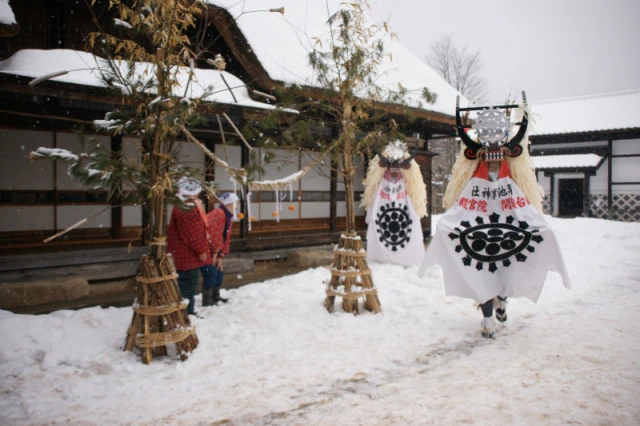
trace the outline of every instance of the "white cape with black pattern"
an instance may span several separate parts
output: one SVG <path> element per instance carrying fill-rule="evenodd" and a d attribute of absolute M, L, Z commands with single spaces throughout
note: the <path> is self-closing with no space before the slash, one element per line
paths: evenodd
<path fill-rule="evenodd" d="M 492 183 L 488 178 L 488 164 L 483 162 L 451 208 L 440 218 L 434 235 L 418 273 L 422 277 L 429 266 L 439 264 L 443 269 L 446 294 L 473 299 L 482 304 L 495 296 L 526 297 L 534 302 L 538 301 L 548 270 L 560 273 L 565 287 L 570 288 L 571 284 L 555 234 L 542 214 L 532 206 L 516 183 L 511 179 L 507 162 L 502 161 L 498 179 Z"/>
<path fill-rule="evenodd" d="M 401 174 L 397 174 L 400 178 L 396 181 L 392 180 L 388 170 L 382 179 L 373 202 L 368 208 L 366 219 L 368 225 L 367 236 L 367 262 L 389 263 L 407 266 L 417 265 L 422 261 L 425 252 L 420 218 L 417 213 L 406 190 L 405 182 Z"/>

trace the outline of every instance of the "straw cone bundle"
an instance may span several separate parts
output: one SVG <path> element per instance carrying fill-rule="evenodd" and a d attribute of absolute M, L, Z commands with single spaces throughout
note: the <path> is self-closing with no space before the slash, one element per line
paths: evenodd
<path fill-rule="evenodd" d="M 364 307 L 369 311 L 380 314 L 381 310 L 376 288 L 373 283 L 370 270 L 366 261 L 366 252 L 363 247 L 361 238 L 355 233 L 342 234 L 338 245 L 334 250 L 334 260 L 331 266 L 331 277 L 326 290 L 325 308 L 331 313 L 334 309 L 335 297 L 342 297 L 343 311 L 355 314 L 359 314 L 359 298 L 364 298 Z"/>
<path fill-rule="evenodd" d="M 189 352 L 193 351 L 198 345 L 198 339 L 195 333 L 195 327 L 191 325 L 186 310 L 187 304 L 182 302 L 177 282 L 177 275 L 171 254 L 166 254 L 156 263 L 152 257 L 143 256 L 141 260 L 141 269 L 137 279 L 138 283 L 137 296 L 133 306 L 134 313 L 125 341 L 124 350 L 132 351 L 137 345 L 142 353 L 142 360 L 145 364 L 151 362 L 153 356 L 167 355 L 167 345 L 174 344 L 177 352 L 182 360 L 186 360 Z"/>

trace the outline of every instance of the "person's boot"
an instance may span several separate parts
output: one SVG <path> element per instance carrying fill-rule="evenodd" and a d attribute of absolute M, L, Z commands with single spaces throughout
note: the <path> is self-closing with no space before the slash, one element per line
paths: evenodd
<path fill-rule="evenodd" d="M 481 333 L 484 338 L 489 338 L 493 339 L 495 335 L 495 330 L 496 328 L 494 319 L 491 317 L 484 317 L 481 323 Z"/>
<path fill-rule="evenodd" d="M 202 306 L 204 307 L 213 306 L 214 302 L 213 288 L 204 288 L 202 294 Z"/>
<path fill-rule="evenodd" d="M 491 299 L 480 305 L 483 315 L 483 319 L 481 323 L 481 333 L 484 338 L 494 338 L 495 332 L 495 322 L 493 318 L 494 299 Z"/>
<path fill-rule="evenodd" d="M 226 298 L 222 298 L 220 295 L 220 287 L 215 287 L 211 290 L 213 290 L 213 304 L 216 305 L 219 303 L 227 303 L 228 301 L 228 299 Z"/>
<path fill-rule="evenodd" d="M 495 312 L 496 319 L 501 322 L 506 322 L 507 320 L 507 315 L 506 311 L 507 299 L 506 297 L 497 296 L 494 300 Z"/>

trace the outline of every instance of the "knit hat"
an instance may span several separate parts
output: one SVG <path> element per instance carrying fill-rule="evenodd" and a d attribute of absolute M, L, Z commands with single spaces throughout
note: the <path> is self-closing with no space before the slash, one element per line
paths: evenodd
<path fill-rule="evenodd" d="M 228 192 L 220 196 L 219 198 L 222 203 L 222 204 L 226 205 L 233 204 L 237 201 L 238 201 L 238 198 L 234 193 Z"/>
<path fill-rule="evenodd" d="M 197 197 L 202 190 L 200 183 L 195 179 L 186 177 L 183 177 L 179 180 L 178 185 L 179 189 L 178 194 L 184 197 Z"/>

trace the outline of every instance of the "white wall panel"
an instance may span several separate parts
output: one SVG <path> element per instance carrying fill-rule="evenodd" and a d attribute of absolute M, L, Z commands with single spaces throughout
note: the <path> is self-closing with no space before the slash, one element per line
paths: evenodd
<path fill-rule="evenodd" d="M 330 158 L 327 154 L 322 162 L 317 165 L 302 178 L 300 184 L 303 191 L 330 191 Z M 315 161 L 318 157 L 318 153 L 308 152 L 303 152 L 301 155 L 301 168 L 304 168 Z"/>
<path fill-rule="evenodd" d="M 622 158 L 613 158 L 613 167 L 612 180 L 615 182 L 640 182 L 640 157 L 626 157 Z M 640 149 L 640 143 L 639 145 L 639 151 Z"/>
<path fill-rule="evenodd" d="M 550 182 L 551 182 L 550 178 L 544 175 L 544 172 L 538 172 L 538 182 L 542 187 L 547 195 L 551 194 L 550 193 Z"/>
<path fill-rule="evenodd" d="M 300 170 L 299 157 L 299 151 L 277 150 L 268 150 L 260 149 L 259 153 L 263 170 L 263 172 L 260 176 L 260 181 L 271 180 L 278 180 L 294 174 Z M 268 162 L 262 161 L 267 150 L 273 154 L 272 159 Z M 299 180 L 292 184 L 294 192 L 299 189 Z"/>
<path fill-rule="evenodd" d="M 226 162 L 230 167 L 239 168 L 241 167 L 242 148 L 237 145 L 226 145 L 226 151 L 225 149 L 225 145 L 221 144 L 216 144 L 214 153 L 217 157 Z M 233 191 L 234 185 L 229 175 L 225 169 L 216 164 L 215 167 L 215 176 L 216 190 L 220 193 Z M 237 186 L 238 191 L 240 191 L 239 184 Z M 256 154 L 259 150 L 255 150 Z"/>
<path fill-rule="evenodd" d="M 28 158 L 29 153 L 40 147 L 53 148 L 53 132 L 47 132 L 5 129 L 0 129 L 0 189 L 7 190 L 54 190 L 54 163 L 49 160 L 41 160 L 31 163 Z"/>
<path fill-rule="evenodd" d="M 123 206 L 122 211 L 122 226 L 126 227 L 137 226 L 142 226 L 142 206 Z"/>
<path fill-rule="evenodd" d="M 599 193 L 606 193 L 608 190 L 608 165 L 606 160 L 597 171 L 596 175 L 590 177 L 590 191 L 592 194 Z"/>
<path fill-rule="evenodd" d="M 302 204 L 301 209 L 302 217 L 303 219 L 314 218 L 325 218 L 329 221 L 330 211 L 330 202 L 307 202 Z"/>
<path fill-rule="evenodd" d="M 177 142 L 175 146 L 177 150 L 176 160 L 185 166 L 197 169 L 201 172 L 201 177 L 205 167 L 205 155 L 201 148 L 195 144 L 186 142 Z"/>
<path fill-rule="evenodd" d="M 54 206 L 0 206 L 0 216 L 2 219 L 0 222 L 0 232 L 15 231 L 50 230 L 54 229 Z"/>
<path fill-rule="evenodd" d="M 63 206 L 58 206 L 58 222 L 57 229 L 63 229 L 72 225 L 84 218 L 87 218 L 96 215 L 76 229 L 91 228 L 111 228 L 111 209 L 105 209 L 106 205 L 65 205 Z"/>
<path fill-rule="evenodd" d="M 346 201 L 340 201 L 338 202 L 337 203 L 337 217 L 346 217 Z M 355 204 L 356 206 L 355 212 L 355 216 L 365 216 L 366 212 L 364 208 L 362 208 L 358 207 L 359 203 L 359 200 L 356 200 Z"/>
<path fill-rule="evenodd" d="M 640 139 L 634 139 L 630 140 L 616 140 L 612 142 L 612 149 L 614 155 L 634 154 L 640 154 Z M 636 157 L 636 161 L 640 162 L 640 157 Z"/>

